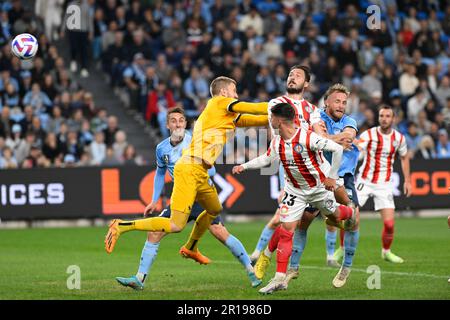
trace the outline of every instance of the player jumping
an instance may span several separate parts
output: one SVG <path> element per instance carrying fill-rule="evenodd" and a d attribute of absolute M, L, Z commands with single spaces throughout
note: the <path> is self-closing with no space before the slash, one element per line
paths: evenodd
<path fill-rule="evenodd" d="M 158 144 L 156 148 L 156 157 L 157 167 L 154 182 L 152 201 L 146 208 L 144 214 L 147 215 L 154 212 L 163 189 L 165 176 L 167 169 L 172 179 L 175 164 L 182 155 L 182 150 L 188 147 L 191 142 L 192 136 L 185 130 L 187 122 L 185 117 L 184 110 L 180 108 L 169 109 L 167 120 L 167 127 L 170 133 L 170 137 Z M 149 232 L 142 252 L 138 271 L 135 276 L 127 277 L 117 277 L 116 280 L 122 285 L 131 287 L 137 290 L 142 290 L 149 271 L 156 258 L 161 240 L 166 234 L 165 232 Z M 255 276 L 250 259 L 243 245 L 237 238 L 230 234 L 223 224 L 220 215 L 212 221 L 209 230 L 213 236 L 224 244 L 246 269 L 253 287 L 257 287 L 262 282 Z M 196 219 L 203 209 L 198 203 L 194 203 L 188 222 Z M 171 213 L 169 205 L 159 216 L 169 218 Z M 207 171 L 211 178 L 215 173 L 215 168 L 213 167 Z"/>
<path fill-rule="evenodd" d="M 382 105 L 379 109 L 379 126 L 369 129 L 361 134 L 358 145 L 360 149 L 366 151 L 363 163 L 359 170 L 357 189 L 357 195 L 362 208 L 369 197 L 373 195 L 376 212 L 380 210 L 384 225 L 382 233 L 382 258 L 387 261 L 395 263 L 403 263 L 404 260 L 390 251 L 394 236 L 394 213 L 395 207 L 392 188 L 390 184 L 396 152 L 400 155 L 402 171 L 404 178 L 404 182 L 403 191 L 408 198 L 411 194 L 410 165 L 406 142 L 403 135 L 393 128 L 395 116 L 393 109 L 387 105 Z"/>
<path fill-rule="evenodd" d="M 272 139 L 269 150 L 263 155 L 244 164 L 233 167 L 233 173 L 238 174 L 249 169 L 258 169 L 268 165 L 275 160 L 280 160 L 285 170 L 285 177 L 286 181 L 283 200 L 280 206 L 280 216 L 281 224 L 275 231 L 263 255 L 269 256 L 277 249 L 277 271 L 274 278 L 263 288 L 259 290 L 260 293 L 267 294 L 287 288 L 285 280 L 289 260 L 292 250 L 292 244 L 294 232 L 307 204 L 312 204 L 337 225 L 342 220 L 347 220 L 349 225 L 353 224 L 355 219 L 354 210 L 350 207 L 342 206 L 338 207 L 333 192 L 336 187 L 336 181 L 343 151 L 343 147 L 333 141 L 301 128 L 296 128 L 294 122 L 296 117 L 294 108 L 289 103 L 279 103 L 272 107 L 270 121 L 273 128 L 278 130 L 279 134 Z M 322 150 L 333 153 L 331 169 L 329 163 L 322 157 Z"/>
<path fill-rule="evenodd" d="M 339 188 L 335 191 L 336 200 L 346 205 L 355 207 L 356 215 L 355 224 L 351 230 L 344 230 L 344 250 L 340 248 L 336 253 L 344 251 L 344 257 L 343 263 L 338 273 L 332 282 L 334 287 L 342 287 L 345 283 L 350 272 L 359 238 L 359 216 L 358 199 L 355 184 L 354 176 L 358 161 L 359 151 L 356 145 L 352 144 L 349 149 L 344 150 L 341 164 L 338 173 L 340 177 L 336 185 L 345 187 Z M 325 110 L 321 112 L 321 118 L 324 122 L 327 130 L 321 133 L 322 136 L 334 140 L 348 139 L 348 141 L 353 141 L 357 133 L 357 125 L 355 120 L 345 114 L 345 110 L 349 93 L 348 89 L 341 84 L 335 84 L 328 89 L 324 96 Z M 318 210 L 314 211 L 306 210 L 299 226 L 299 239 L 294 238 L 293 251 L 286 279 L 287 284 L 292 279 L 298 278 L 298 271 L 301 257 L 305 247 L 307 239 L 307 230 L 310 224 L 317 215 Z M 327 246 L 328 255 L 332 255 L 334 250 L 334 242 L 331 248 Z M 328 237 L 336 239 L 336 230 L 333 234 L 327 230 Z M 325 158 L 331 162 L 332 155 L 326 151 Z"/>
<path fill-rule="evenodd" d="M 222 151 L 225 144 L 234 134 L 236 127 L 266 126 L 268 122 L 267 111 L 267 102 L 251 103 L 239 101 L 237 93 L 235 80 L 227 77 L 218 77 L 211 82 L 210 91 L 212 96 L 194 126 L 192 141 L 174 167 L 174 185 L 171 197 L 171 217 L 156 217 L 131 221 L 124 221 L 117 219 L 112 221 L 105 239 L 105 248 L 108 253 L 112 252 L 119 236 L 124 233 L 132 230 L 151 231 L 160 231 L 168 233 L 179 232 L 183 230 L 193 208 L 194 202 L 198 202 L 204 210 L 197 218 L 187 243 L 179 251 L 185 257 L 193 259 L 201 263 L 209 262 L 208 258 L 202 255 L 198 249 L 198 242 L 205 232 L 222 211 L 222 207 L 215 186 L 210 181 L 208 170 L 212 167 Z"/>
<path fill-rule="evenodd" d="M 286 83 L 286 95 L 275 98 L 269 101 L 269 109 L 276 104 L 283 102 L 288 103 L 294 108 L 296 114 L 294 121 L 295 126 L 303 128 L 305 130 L 312 130 L 317 133 L 322 134 L 326 132 L 326 128 L 322 128 L 320 109 L 303 98 L 304 92 L 308 88 L 311 76 L 308 67 L 300 65 L 295 65 L 290 70 Z M 267 245 L 274 232 L 275 228 L 280 224 L 279 209 L 277 210 L 272 218 L 262 231 L 255 248 L 250 257 L 253 263 L 256 262 Z M 339 266 L 333 255 L 336 241 L 336 228 L 327 224 L 326 236 L 327 258 L 327 264 L 331 266 Z M 255 271 L 258 278 L 262 278 L 268 265 L 269 260 L 263 256 L 260 264 L 255 265 Z M 300 230 L 296 230 L 294 238 L 294 247 L 298 248 L 300 239 L 306 239 Z M 283 188 L 284 176 L 284 171 L 282 165 L 279 170 L 281 189 Z M 337 193 L 336 197 L 340 203 L 347 204 L 348 196 L 343 202 Z M 335 142 L 342 144 L 342 137 L 336 137 Z M 271 128 L 272 135 L 276 134 L 272 128 Z M 292 255 L 297 255 L 296 250 Z"/>

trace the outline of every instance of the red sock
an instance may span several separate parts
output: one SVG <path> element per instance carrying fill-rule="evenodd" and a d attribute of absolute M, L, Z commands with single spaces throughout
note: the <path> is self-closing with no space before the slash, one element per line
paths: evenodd
<path fill-rule="evenodd" d="M 386 250 L 390 249 L 391 245 L 393 241 L 394 235 L 394 220 L 388 220 L 384 221 L 384 226 L 382 234 L 382 240 L 383 248 Z"/>
<path fill-rule="evenodd" d="M 283 228 L 280 228 L 280 236 L 278 245 L 277 250 L 277 265 L 276 270 L 277 272 L 286 273 L 290 257 L 292 252 L 293 240 L 293 232 L 288 231 Z"/>
<path fill-rule="evenodd" d="M 275 229 L 275 230 L 269 242 L 268 247 L 270 252 L 274 252 L 278 245 L 278 244 L 280 237 L 280 233 L 281 225 Z"/>
<path fill-rule="evenodd" d="M 345 231 L 342 229 L 340 229 L 340 246 L 343 247 L 344 247 L 344 239 Z"/>
<path fill-rule="evenodd" d="M 342 205 L 340 205 L 339 208 L 339 219 L 341 220 L 345 220 L 351 218 L 353 211 L 350 207 Z"/>

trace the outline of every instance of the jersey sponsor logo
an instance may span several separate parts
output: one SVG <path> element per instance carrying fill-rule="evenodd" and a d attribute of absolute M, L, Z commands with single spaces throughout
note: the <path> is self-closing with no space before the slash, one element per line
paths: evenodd
<path fill-rule="evenodd" d="M 14 206 L 33 205 L 59 205 L 63 204 L 65 199 L 64 186 L 62 183 L 51 183 L 47 184 L 41 183 L 34 183 L 30 184 L 22 184 L 0 185 L 0 202 L 2 206 L 10 205 Z"/>
<path fill-rule="evenodd" d="M 297 154 L 301 154 L 303 151 L 303 146 L 300 144 L 296 144 L 293 149 Z"/>
<path fill-rule="evenodd" d="M 289 207 L 287 205 L 284 205 L 280 206 L 280 215 L 285 216 L 286 216 L 290 213 L 288 213 L 289 211 Z"/>
<path fill-rule="evenodd" d="M 398 141 L 393 141 L 392 144 L 393 147 L 396 148 L 397 148 L 399 144 Z"/>
<path fill-rule="evenodd" d="M 306 112 L 311 113 L 313 112 L 313 108 L 309 105 L 306 105 L 304 109 Z"/>
<path fill-rule="evenodd" d="M 334 201 L 331 199 L 327 199 L 325 202 L 325 207 L 330 211 L 332 211 L 334 207 Z"/>
<path fill-rule="evenodd" d="M 170 158 L 168 154 L 164 154 L 163 156 L 163 160 L 166 165 L 168 165 L 170 160 Z"/>

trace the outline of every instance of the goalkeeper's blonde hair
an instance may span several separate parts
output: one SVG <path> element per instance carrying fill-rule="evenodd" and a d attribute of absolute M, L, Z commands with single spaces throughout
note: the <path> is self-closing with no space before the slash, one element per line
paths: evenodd
<path fill-rule="evenodd" d="M 346 94 L 347 96 L 351 93 L 350 92 L 346 86 L 340 83 L 337 83 L 328 88 L 324 95 L 324 100 L 327 100 L 329 96 L 335 92 L 340 92 Z"/>
<path fill-rule="evenodd" d="M 219 76 L 212 81 L 210 85 L 210 92 L 211 96 L 215 96 L 219 94 L 221 89 L 228 85 L 232 83 L 236 85 L 237 84 L 235 80 L 231 78 L 223 76 Z"/>

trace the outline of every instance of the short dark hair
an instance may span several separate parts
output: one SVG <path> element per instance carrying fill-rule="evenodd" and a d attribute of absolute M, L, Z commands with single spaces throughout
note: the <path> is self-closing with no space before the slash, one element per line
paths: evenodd
<path fill-rule="evenodd" d="M 178 113 L 184 116 L 185 116 L 185 112 L 183 108 L 179 107 L 175 107 L 170 109 L 169 108 L 167 115 L 167 119 L 169 119 L 169 115 L 174 113 Z"/>
<path fill-rule="evenodd" d="M 305 76 L 305 80 L 306 82 L 310 82 L 311 75 L 309 67 L 304 65 L 295 65 L 291 67 L 290 71 L 297 69 L 300 69 L 304 71 Z"/>
<path fill-rule="evenodd" d="M 293 107 L 288 103 L 279 103 L 271 107 L 271 113 L 276 116 L 284 119 L 290 121 L 294 121 L 295 115 L 295 111 Z"/>
<path fill-rule="evenodd" d="M 391 110 L 393 114 L 393 116 L 396 116 L 396 113 L 393 107 L 389 105 L 385 104 L 381 104 L 378 108 L 378 113 L 380 113 L 380 111 L 384 109 L 389 110 Z"/>

